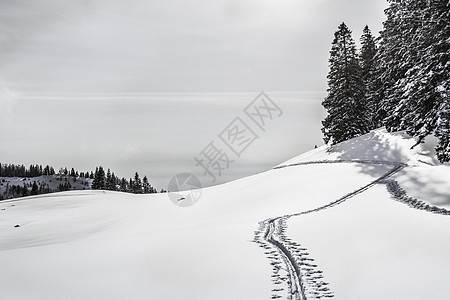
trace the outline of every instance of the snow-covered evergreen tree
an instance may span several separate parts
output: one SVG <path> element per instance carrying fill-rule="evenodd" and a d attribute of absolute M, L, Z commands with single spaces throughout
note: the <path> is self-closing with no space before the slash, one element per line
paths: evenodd
<path fill-rule="evenodd" d="M 374 58 L 376 54 L 377 50 L 377 45 L 376 47 L 375 39 L 370 30 L 368 26 L 366 25 L 363 30 L 363 34 L 360 39 L 361 44 L 360 59 L 362 71 L 362 78 L 366 81 L 368 77 L 372 76 L 374 65 Z"/>
<path fill-rule="evenodd" d="M 418 52 L 416 65 L 407 73 L 407 77 L 402 87 L 405 94 L 409 96 L 413 109 L 406 117 L 414 126 L 407 129 L 410 134 L 417 137 L 419 141 L 423 140 L 426 136 L 435 132 L 441 125 L 445 127 L 445 122 L 440 122 L 447 118 L 440 116 L 441 112 L 445 112 L 448 100 L 449 75 L 450 71 L 449 59 L 450 53 L 450 27 L 449 23 L 450 13 L 450 2 L 442 1 L 429 1 L 421 13 L 422 19 L 422 25 L 417 32 L 417 52 Z"/>
<path fill-rule="evenodd" d="M 374 36 L 372 34 L 368 26 L 366 25 L 360 40 L 361 44 L 361 50 L 359 55 L 361 68 L 362 68 L 362 76 L 365 87 L 365 96 L 368 110 L 367 111 L 370 118 L 370 129 L 374 129 L 382 126 L 383 117 L 380 113 L 380 109 L 381 103 L 380 98 L 376 96 L 376 92 L 380 84 L 376 76 L 376 60 L 377 48 Z"/>
<path fill-rule="evenodd" d="M 447 144 L 443 135 L 446 130 L 446 116 L 441 116 L 446 110 L 448 99 L 448 94 L 450 66 L 449 62 L 450 52 L 450 27 L 449 23 L 450 15 L 450 3 L 446 0 L 390 0 L 390 7 L 386 10 L 387 18 L 381 35 L 382 39 L 380 48 L 381 58 L 381 78 L 385 84 L 383 88 L 383 109 L 388 112 L 385 123 L 388 130 L 405 130 L 410 134 L 418 138 L 417 145 L 428 135 L 436 133 L 442 141 L 439 142 L 439 153 L 450 151 L 442 148 Z M 441 160 L 446 157 L 440 155 Z"/>
<path fill-rule="evenodd" d="M 323 125 L 324 140 L 327 144 L 330 141 L 335 144 L 366 133 L 369 131 L 369 120 L 366 113 L 367 107 L 365 99 L 365 91 L 363 79 L 355 44 L 350 31 L 346 25 L 342 23 L 336 32 L 332 45 L 329 62 L 330 69 L 328 75 L 328 95 L 322 103 L 328 114 L 322 123 Z"/>
<path fill-rule="evenodd" d="M 446 162 L 450 161 L 450 102 L 447 96 L 447 99 L 440 111 L 440 115 L 438 123 L 438 127 L 436 131 L 436 137 L 438 138 L 438 142 L 436 148 L 435 148 L 438 159 L 442 162 Z"/>
<path fill-rule="evenodd" d="M 408 45 L 411 38 L 409 21 L 404 18 L 404 0 L 387 0 L 391 5 L 384 11 L 388 19 L 383 23 L 384 27 L 380 34 L 381 40 L 379 48 L 379 54 L 377 58 L 378 62 L 378 68 L 377 73 L 378 77 L 383 83 L 379 88 L 377 93 L 382 100 L 382 105 L 381 109 L 386 117 L 383 123 L 388 130 L 399 130 L 399 125 L 402 118 L 402 112 L 395 111 L 400 101 L 400 96 L 394 86 L 400 80 L 405 77 L 406 72 L 410 67 L 410 62 L 404 60 L 409 51 Z"/>

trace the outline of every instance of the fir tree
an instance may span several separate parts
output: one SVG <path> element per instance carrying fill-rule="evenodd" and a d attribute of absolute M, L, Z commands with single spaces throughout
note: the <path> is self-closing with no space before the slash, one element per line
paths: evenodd
<path fill-rule="evenodd" d="M 443 1 L 431 1 L 425 5 L 420 12 L 421 7 L 417 8 L 418 12 L 422 19 L 422 25 L 417 29 L 415 41 L 417 50 L 417 54 L 414 66 L 407 72 L 407 76 L 398 88 L 402 90 L 404 95 L 408 97 L 408 101 L 400 103 L 399 109 L 404 109 L 409 113 L 404 117 L 407 121 L 406 125 L 413 125 L 405 128 L 410 134 L 418 138 L 418 144 L 428 135 L 440 130 L 441 125 L 445 127 L 445 121 L 446 117 L 441 117 L 441 112 L 445 113 L 449 95 L 448 92 L 450 67 L 449 63 L 450 49 L 450 42 L 449 38 L 450 30 L 450 2 L 446 3 Z"/>
<path fill-rule="evenodd" d="M 100 167 L 96 167 L 95 173 L 94 175 L 94 179 L 92 183 L 92 189 L 105 189 L 105 174 L 104 170 L 102 166 L 98 166 Z"/>
<path fill-rule="evenodd" d="M 123 177 L 120 181 L 120 191 L 124 192 L 128 192 L 128 183 L 126 179 L 124 178 Z"/>
<path fill-rule="evenodd" d="M 147 176 L 144 176 L 143 181 L 142 179 L 142 184 L 143 192 L 144 194 L 148 194 L 153 192 L 153 189 L 148 180 Z"/>
<path fill-rule="evenodd" d="M 30 194 L 33 195 L 38 195 L 39 193 L 39 188 L 36 182 L 37 181 L 33 181 L 33 183 L 32 187 L 31 192 Z"/>
<path fill-rule="evenodd" d="M 136 172 L 135 175 L 133 182 L 133 193 L 137 194 L 141 194 L 142 192 L 142 183 L 140 178 L 138 172 Z"/>
<path fill-rule="evenodd" d="M 109 190 L 113 190 L 113 185 L 111 183 L 111 178 L 112 178 L 110 169 L 108 167 L 106 178 L 106 189 Z"/>
<path fill-rule="evenodd" d="M 383 83 L 379 88 L 377 93 L 382 100 L 382 110 L 387 118 L 382 122 L 388 130 L 397 130 L 398 124 L 401 117 L 399 114 L 393 114 L 399 102 L 399 100 L 395 92 L 394 85 L 399 79 L 403 78 L 408 68 L 405 64 L 398 63 L 402 61 L 402 56 L 406 49 L 405 49 L 403 32 L 406 31 L 405 24 L 402 20 L 401 12 L 403 0 L 387 0 L 391 5 L 384 11 L 388 19 L 383 23 L 384 27 L 380 34 L 381 39 L 378 58 L 379 62 L 378 66 L 377 74 Z"/>
<path fill-rule="evenodd" d="M 91 188 L 94 189 L 98 189 L 98 183 L 96 179 L 98 176 L 98 167 L 96 167 L 93 177 L 94 179 L 92 182 Z"/>
<path fill-rule="evenodd" d="M 381 78 L 384 82 L 383 109 L 388 113 L 384 123 L 389 131 L 404 130 L 409 134 L 417 138 L 416 145 L 422 142 L 426 136 L 435 133 L 440 141 L 437 149 L 441 161 L 445 161 L 446 156 L 441 154 L 450 151 L 444 148 L 448 143 L 445 138 L 447 114 L 445 107 L 447 107 L 450 69 L 449 59 L 450 53 L 450 43 L 449 38 L 450 26 L 448 21 L 450 17 L 450 2 L 442 0 L 431 1 L 427 0 L 390 0 L 390 7 L 386 10 L 387 18 L 381 35 L 382 41 L 380 46 L 381 70 Z"/>
<path fill-rule="evenodd" d="M 25 184 L 23 184 L 23 189 L 21 190 L 22 194 L 22 195 L 20 196 L 25 197 L 29 195 L 29 193 L 28 189 Z M 19 189 L 19 186 L 18 187 Z"/>
<path fill-rule="evenodd" d="M 438 142 L 436 148 L 435 148 L 438 159 L 442 162 L 446 162 L 450 161 L 450 103 L 448 99 L 444 104 L 440 111 L 440 117 L 438 123 L 439 125 L 436 131 L 436 137 L 438 138 Z"/>
<path fill-rule="evenodd" d="M 112 172 L 110 182 L 109 184 L 112 191 L 113 189 L 113 191 L 117 190 L 117 186 L 116 188 L 118 181 L 118 179 L 114 172 Z"/>
<path fill-rule="evenodd" d="M 322 103 L 329 114 L 322 123 L 323 125 L 324 140 L 327 144 L 331 139 L 332 145 L 369 132 L 369 120 L 366 113 L 367 108 L 365 99 L 364 84 L 362 77 L 362 72 L 356 51 L 356 47 L 350 31 L 343 22 L 339 27 L 332 44 L 329 61 L 330 69 L 328 76 L 328 95 Z"/>
<path fill-rule="evenodd" d="M 361 44 L 361 50 L 359 55 L 362 72 L 362 78 L 364 82 L 365 90 L 365 96 L 367 104 L 367 111 L 370 117 L 370 129 L 374 129 L 382 126 L 382 121 L 384 116 L 380 114 L 380 100 L 374 92 L 378 89 L 379 83 L 377 79 L 375 70 L 376 68 L 376 60 L 377 48 L 374 36 L 372 34 L 368 26 L 366 25 L 360 40 Z"/>

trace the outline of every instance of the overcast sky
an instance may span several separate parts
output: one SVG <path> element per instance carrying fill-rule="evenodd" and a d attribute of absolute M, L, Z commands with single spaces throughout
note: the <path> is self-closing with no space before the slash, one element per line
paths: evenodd
<path fill-rule="evenodd" d="M 384 17 L 383 10 L 387 5 L 385 0 L 166 0 L 162 1 L 128 0 L 76 0 L 70 1 L 48 0 L 0 0 L 0 80 L 12 91 L 27 91 L 80 93 L 103 92 L 216 92 L 306 90 L 326 90 L 327 61 L 333 35 L 342 20 L 353 30 L 354 38 L 359 40 L 364 25 L 368 24 L 376 34 L 380 30 Z"/>
<path fill-rule="evenodd" d="M 92 170 L 99 165 L 110 167 L 120 176 L 131 177 L 134 171 L 149 175 L 158 188 L 164 188 L 170 177 L 179 172 L 198 172 L 193 159 L 209 142 L 217 140 L 219 133 L 262 91 L 266 91 L 285 113 L 266 133 L 259 132 L 260 137 L 217 183 L 263 171 L 322 143 L 320 128 L 325 113 L 320 103 L 325 95 L 329 53 L 335 30 L 345 20 L 357 42 L 366 23 L 375 34 L 382 29 L 386 0 L 175 0 L 154 1 L 134 0 L 70 0 L 0 0 L 0 162 L 20 164 L 49 164 L 55 167 L 74 167 L 80 171 Z M 298 91 L 284 94 L 280 91 Z"/>

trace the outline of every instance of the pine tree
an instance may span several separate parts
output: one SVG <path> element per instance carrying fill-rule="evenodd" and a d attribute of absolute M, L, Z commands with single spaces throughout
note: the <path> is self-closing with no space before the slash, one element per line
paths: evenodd
<path fill-rule="evenodd" d="M 147 194 L 152 192 L 152 188 L 148 180 L 147 176 L 144 176 L 142 183 L 143 191 L 144 194 Z"/>
<path fill-rule="evenodd" d="M 118 184 L 117 178 L 114 172 L 112 172 L 110 182 L 109 184 L 112 191 L 113 189 L 113 191 L 117 190 L 117 182 Z"/>
<path fill-rule="evenodd" d="M 105 174 L 104 170 L 102 166 L 98 166 L 100 167 L 96 167 L 95 173 L 94 175 L 94 179 L 92 183 L 92 189 L 105 189 Z"/>
<path fill-rule="evenodd" d="M 36 182 L 37 181 L 33 181 L 33 183 L 31 191 L 31 195 L 38 195 L 39 192 L 39 188 Z"/>
<path fill-rule="evenodd" d="M 442 162 L 446 162 L 450 161 L 450 102 L 447 97 L 447 101 L 443 105 L 440 111 L 440 117 L 438 123 L 439 125 L 436 131 L 436 137 L 438 138 L 438 142 L 436 148 L 435 148 L 438 159 Z"/>
<path fill-rule="evenodd" d="M 133 193 L 137 194 L 141 194 L 142 192 L 142 183 L 140 178 L 138 172 L 136 172 L 135 175 L 133 182 Z"/>
<path fill-rule="evenodd" d="M 128 183 L 126 179 L 124 178 L 123 177 L 120 181 L 120 191 L 124 192 L 128 192 Z"/>
<path fill-rule="evenodd" d="M 111 183 L 111 178 L 112 178 L 110 169 L 108 167 L 106 178 L 106 189 L 109 190 L 113 190 L 113 187 Z"/>
<path fill-rule="evenodd" d="M 388 127 L 392 130 L 405 130 L 411 135 L 416 136 L 417 130 L 423 130 L 423 125 L 418 119 L 419 111 L 418 102 L 423 101 L 417 98 L 413 91 L 412 85 L 417 84 L 417 73 L 422 67 L 418 66 L 420 59 L 420 51 L 422 40 L 421 33 L 424 22 L 426 7 L 426 0 L 410 0 L 406 1 L 402 1 L 400 5 L 400 10 L 397 17 L 400 17 L 400 23 L 401 47 L 397 49 L 397 53 L 392 53 L 400 58 L 395 62 L 400 68 L 402 72 L 391 87 L 389 97 L 395 97 L 397 104 L 394 113 L 389 115 L 386 120 Z"/>
<path fill-rule="evenodd" d="M 365 90 L 365 96 L 367 103 L 367 111 L 370 118 L 370 129 L 375 129 L 382 126 L 382 121 L 384 116 L 380 114 L 380 107 L 381 103 L 380 99 L 376 96 L 376 92 L 380 84 L 377 79 L 375 70 L 376 68 L 376 60 L 377 48 L 374 36 L 372 34 L 368 26 L 366 25 L 360 40 L 361 44 L 361 49 L 359 57 L 362 71 L 362 78 L 364 82 Z"/>
<path fill-rule="evenodd" d="M 23 189 L 20 191 L 22 192 L 21 196 L 24 197 L 25 197 L 29 195 L 29 193 L 28 189 L 25 184 L 23 184 Z M 19 186 L 18 187 L 19 189 Z"/>
<path fill-rule="evenodd" d="M 96 167 L 93 177 L 94 181 L 93 179 L 91 187 L 93 189 L 99 189 L 98 181 L 96 179 L 98 176 L 98 167 Z"/>
<path fill-rule="evenodd" d="M 450 67 L 449 61 L 450 53 L 450 43 L 449 39 L 450 27 L 450 2 L 442 0 L 390 0 L 390 7 L 386 10 L 387 18 L 381 35 L 382 41 L 380 46 L 381 70 L 381 78 L 384 82 L 383 110 L 388 112 L 384 123 L 389 131 L 404 130 L 409 134 L 417 138 L 416 145 L 421 143 L 428 135 L 435 133 L 440 139 L 437 151 L 442 154 L 450 151 L 443 148 L 448 144 L 445 137 L 447 117 L 445 116 L 448 99 L 448 95 Z M 445 159 L 445 155 L 440 155 L 440 160 Z"/>
<path fill-rule="evenodd" d="M 418 138 L 418 144 L 427 136 L 438 130 L 441 124 L 446 124 L 439 121 L 447 119 L 445 117 L 441 118 L 440 114 L 445 111 L 445 107 L 449 96 L 448 92 L 450 68 L 449 62 L 450 50 L 450 43 L 449 39 L 450 29 L 450 2 L 446 3 L 443 1 L 431 1 L 423 7 L 416 8 L 422 19 L 422 25 L 417 29 L 415 41 L 417 50 L 417 55 L 414 67 L 409 70 L 406 78 L 399 87 L 408 98 L 408 103 L 402 103 L 399 109 L 405 109 L 408 113 L 404 118 L 408 120 L 407 124 L 413 124 L 406 129 L 410 134 Z"/>
<path fill-rule="evenodd" d="M 330 68 L 328 76 L 328 95 L 322 103 L 328 113 L 324 121 L 322 131 L 324 134 L 324 140 L 327 144 L 331 139 L 332 145 L 369 132 L 369 120 L 367 116 L 367 107 L 365 99 L 364 83 L 362 77 L 362 72 L 356 51 L 356 47 L 350 31 L 346 25 L 342 23 L 336 32 L 332 45 L 329 62 Z"/>
<path fill-rule="evenodd" d="M 408 24 L 403 21 L 402 13 L 403 9 L 402 4 L 405 0 L 387 0 L 391 4 L 385 11 L 387 19 L 383 24 L 383 29 L 380 34 L 381 40 L 377 59 L 379 63 L 377 66 L 377 74 L 382 83 L 377 92 L 382 100 L 382 105 L 381 110 L 386 117 L 383 123 L 389 131 L 398 130 L 398 125 L 402 117 L 400 113 L 396 112 L 396 108 L 399 102 L 399 99 L 394 87 L 397 81 L 404 77 L 409 66 L 403 63 L 403 57 L 407 51 L 405 44 L 406 35 L 403 34 L 408 31 L 407 26 Z"/>

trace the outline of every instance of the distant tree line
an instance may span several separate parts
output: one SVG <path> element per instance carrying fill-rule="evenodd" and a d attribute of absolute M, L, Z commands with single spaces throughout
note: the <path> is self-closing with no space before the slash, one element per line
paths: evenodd
<path fill-rule="evenodd" d="M 54 175 L 55 173 L 54 168 L 48 165 L 44 167 L 41 165 L 31 165 L 27 168 L 23 165 L 8 164 L 4 164 L 0 163 L 0 177 L 36 177 L 44 175 Z"/>
<path fill-rule="evenodd" d="M 322 123 L 325 142 L 335 144 L 366 133 L 373 129 L 383 126 L 389 131 L 404 131 L 417 139 L 416 145 L 421 144 L 428 135 L 435 135 L 438 139 L 436 150 L 437 157 L 442 162 L 450 161 L 450 102 L 449 98 L 450 50 L 450 3 L 446 0 L 388 0 L 390 6 L 384 11 L 387 17 L 379 38 L 375 39 L 366 25 L 361 38 L 361 50 L 358 52 L 350 30 L 343 22 L 335 34 L 330 53 L 328 80 L 328 95 L 322 103 L 328 114 Z"/>
<path fill-rule="evenodd" d="M 96 167 L 95 173 L 94 171 L 79 172 L 72 168 L 70 170 L 66 167 L 62 168 L 56 173 L 54 168 L 48 165 L 44 167 L 41 165 L 30 165 L 28 168 L 23 165 L 9 164 L 0 163 L 0 177 L 5 177 L 0 182 L 0 186 L 4 188 L 2 193 L 0 189 L 0 200 L 50 193 L 75 189 L 68 179 L 72 178 L 73 183 L 82 178 L 86 179 L 82 183 L 84 188 L 118 191 L 139 194 L 144 194 L 157 193 L 157 190 L 150 183 L 146 175 L 141 179 L 136 171 L 134 178 L 127 179 L 118 177 L 109 168 L 105 174 L 103 166 Z M 61 181 L 56 188 L 51 188 L 49 184 L 52 180 L 48 178 L 46 183 L 45 179 L 39 180 L 35 180 L 31 183 L 30 178 L 38 177 L 40 176 L 51 176 L 57 181 Z M 25 178 L 18 184 L 10 184 L 5 178 L 14 177 Z M 92 179 L 92 184 L 89 186 L 87 179 Z M 166 192 L 162 189 L 161 192 Z"/>
<path fill-rule="evenodd" d="M 147 176 L 144 176 L 141 181 L 140 177 L 137 171 L 135 174 L 134 179 L 132 177 L 128 180 L 125 178 L 121 178 L 121 179 L 108 169 L 106 175 L 102 165 L 96 168 L 93 176 L 93 180 L 91 188 L 94 189 L 108 190 L 139 194 L 144 194 L 157 193 L 157 191 L 149 182 Z"/>
<path fill-rule="evenodd" d="M 22 184 L 11 184 L 4 179 L 2 179 L 0 183 L 1 186 L 5 186 L 5 190 L 2 192 L 0 192 L 0 200 L 36 195 L 52 193 L 52 192 L 70 190 L 71 186 L 69 182 L 59 184 L 57 191 L 51 188 L 48 183 L 44 182 L 37 181 L 29 182 L 22 182 Z"/>

